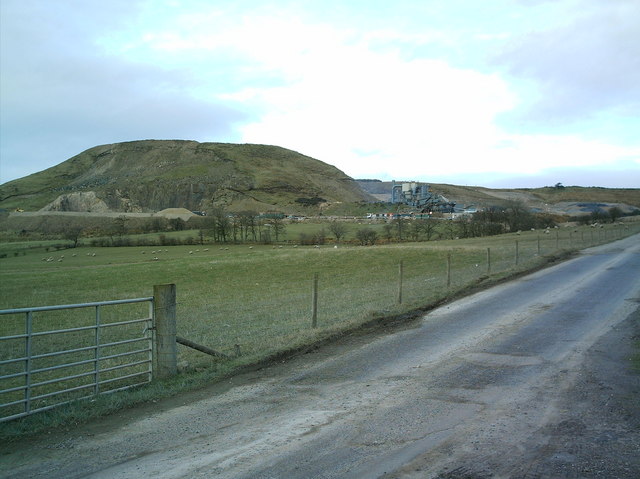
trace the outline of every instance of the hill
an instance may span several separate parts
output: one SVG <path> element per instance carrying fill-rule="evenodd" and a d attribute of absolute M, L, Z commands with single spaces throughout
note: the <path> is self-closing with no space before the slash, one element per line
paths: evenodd
<path fill-rule="evenodd" d="M 460 206 L 475 206 L 479 208 L 496 207 L 504 207 L 511 201 L 518 201 L 523 203 L 533 211 L 547 212 L 562 215 L 574 215 L 587 214 L 598 208 L 608 208 L 617 206 L 627 213 L 640 208 L 640 189 L 617 189 L 594 187 L 571 186 L 563 187 L 549 187 L 526 189 L 496 189 L 474 186 L 461 186 L 445 184 L 430 184 L 431 190 L 436 193 L 441 195 Z M 374 180 L 356 180 L 363 189 L 380 201 L 390 201 L 391 195 L 392 182 L 386 182 Z"/>
<path fill-rule="evenodd" d="M 191 211 L 206 210 L 215 206 L 223 206 L 232 211 L 245 210 L 295 212 L 320 202 L 352 202 L 367 201 L 372 198 L 360 189 L 355 181 L 333 166 L 290 150 L 275 146 L 246 144 L 202 143 L 178 140 L 145 140 L 98 146 L 85 151 L 52 168 L 0 185 L 0 208 L 11 210 L 79 211 L 100 213 L 115 212 L 153 212 L 169 208 L 185 208 Z"/>

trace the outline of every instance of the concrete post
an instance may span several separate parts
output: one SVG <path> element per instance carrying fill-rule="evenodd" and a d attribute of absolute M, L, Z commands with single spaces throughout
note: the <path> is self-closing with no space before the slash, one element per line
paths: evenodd
<path fill-rule="evenodd" d="M 155 342 L 154 378 L 165 378 L 177 374 L 177 352 L 176 329 L 176 284 L 154 285 L 154 320 Z"/>

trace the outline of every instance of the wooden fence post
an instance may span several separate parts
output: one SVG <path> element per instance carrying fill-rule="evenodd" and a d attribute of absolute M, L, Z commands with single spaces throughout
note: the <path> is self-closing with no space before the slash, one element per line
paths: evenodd
<path fill-rule="evenodd" d="M 154 285 L 154 323 L 155 341 L 154 376 L 157 378 L 164 378 L 177 374 L 177 368 L 176 316 L 176 284 Z"/>
<path fill-rule="evenodd" d="M 403 260 L 400 260 L 399 265 L 398 285 L 397 304 L 402 304 L 403 282 Z"/>
<path fill-rule="evenodd" d="M 540 235 L 538 233 L 537 238 L 537 252 L 538 256 L 540 255 L 541 251 L 540 239 Z"/>
<path fill-rule="evenodd" d="M 451 284 L 451 253 L 447 253 L 447 288 L 450 288 Z"/>
<path fill-rule="evenodd" d="M 519 263 L 519 242 L 517 239 L 515 242 L 515 265 L 518 265 Z"/>
<path fill-rule="evenodd" d="M 317 328 L 317 320 L 318 298 L 318 273 L 314 273 L 312 287 L 312 328 Z"/>
<path fill-rule="evenodd" d="M 491 272 L 491 249 L 489 248 L 487 248 L 487 274 L 490 274 Z"/>

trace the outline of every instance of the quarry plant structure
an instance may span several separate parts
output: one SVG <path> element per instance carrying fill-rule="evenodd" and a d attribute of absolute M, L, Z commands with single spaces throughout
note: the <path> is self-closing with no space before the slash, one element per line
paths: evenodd
<path fill-rule="evenodd" d="M 422 213 L 443 212 L 453 212 L 455 204 L 443 196 L 432 192 L 428 184 L 416 182 L 409 182 L 397 183 L 392 181 L 391 202 L 395 204 L 398 203 L 407 205 L 419 209 Z"/>

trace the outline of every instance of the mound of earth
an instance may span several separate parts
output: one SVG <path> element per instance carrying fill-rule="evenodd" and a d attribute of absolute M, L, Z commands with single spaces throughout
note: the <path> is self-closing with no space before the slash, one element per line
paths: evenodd
<path fill-rule="evenodd" d="M 188 219 L 197 215 L 190 211 L 184 208 L 168 208 L 158 212 L 153 216 L 159 216 L 164 217 L 168 219 L 174 219 L 178 218 L 187 221 Z"/>

